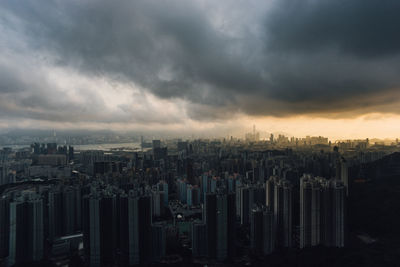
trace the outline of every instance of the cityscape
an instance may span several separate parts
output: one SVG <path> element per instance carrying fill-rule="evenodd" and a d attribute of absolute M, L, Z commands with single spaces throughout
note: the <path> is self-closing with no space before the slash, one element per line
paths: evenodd
<path fill-rule="evenodd" d="M 2 0 L 0 6 L 0 267 L 113 267 L 136 266 L 253 266 L 286 267 L 400 266 L 400 59 L 400 1 L 347 0 L 190 0 L 117 0 L 25 1 Z"/>
<path fill-rule="evenodd" d="M 397 140 L 388 145 L 379 142 L 372 144 L 368 139 L 334 143 L 321 136 L 300 138 L 270 135 L 269 139 L 261 140 L 254 125 L 253 132 L 245 134 L 244 138 L 151 140 L 141 136 L 139 146 L 133 149 L 128 148 L 80 150 L 62 140 L 64 146 L 56 143 L 36 143 L 20 148 L 2 147 L 0 163 L 1 217 L 0 248 L 2 263 L 6 266 L 18 266 L 29 263 L 38 266 L 129 266 L 133 265 L 200 266 L 211 264 L 226 266 L 269 264 L 279 266 L 299 264 L 274 257 L 316 248 L 315 253 L 322 249 L 338 250 L 361 245 L 371 246 L 378 241 L 368 228 L 354 226 L 352 197 L 386 175 L 399 176 L 400 144 Z M 378 165 L 382 162 L 390 161 L 391 168 Z M 321 257 L 319 264 L 326 265 L 327 258 Z M 58 138 L 53 135 L 48 140 Z"/>

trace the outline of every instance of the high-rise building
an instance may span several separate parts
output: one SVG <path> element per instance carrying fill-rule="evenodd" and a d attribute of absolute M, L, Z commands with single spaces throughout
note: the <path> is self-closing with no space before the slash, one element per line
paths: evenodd
<path fill-rule="evenodd" d="M 204 207 L 205 209 L 203 213 L 207 232 L 207 256 L 210 258 L 215 258 L 216 256 L 216 248 L 217 216 L 217 201 L 216 194 L 214 193 L 207 193 L 205 196 L 205 202 Z"/>
<path fill-rule="evenodd" d="M 234 256 L 235 250 L 235 223 L 236 213 L 235 202 L 236 204 L 235 194 L 231 193 L 227 193 L 222 190 L 216 193 L 210 193 L 206 195 L 205 212 L 205 219 L 207 231 L 207 254 L 209 258 L 215 258 L 221 261 Z"/>
<path fill-rule="evenodd" d="M 246 184 L 236 187 L 236 196 L 237 214 L 240 218 L 240 221 L 242 225 L 250 224 L 251 211 L 254 204 L 261 205 L 265 205 L 266 193 L 264 184 L 258 183 L 256 184 Z"/>
<path fill-rule="evenodd" d="M 310 175 L 304 175 L 301 179 L 300 186 L 300 248 L 319 245 L 320 244 L 331 247 L 343 247 L 345 240 L 345 187 L 342 181 L 338 180 L 329 180 L 319 177 L 313 177 Z"/>
<path fill-rule="evenodd" d="M 209 192 L 211 193 L 215 193 L 218 187 L 219 183 L 219 178 L 215 177 L 212 177 L 212 179 L 210 179 L 210 185 Z"/>
<path fill-rule="evenodd" d="M 227 186 L 228 192 L 234 193 L 236 189 L 236 181 L 237 179 L 235 177 L 231 176 L 227 178 Z"/>
<path fill-rule="evenodd" d="M 322 191 L 320 180 L 323 182 L 325 180 L 322 178 L 314 178 L 309 175 L 305 175 L 301 178 L 300 185 L 300 248 L 308 247 L 313 246 L 320 244 L 320 236 L 321 230 L 320 226 L 321 216 L 321 189 Z"/>
<path fill-rule="evenodd" d="M 192 225 L 192 253 L 193 257 L 206 257 L 207 255 L 207 228 L 205 223 L 197 221 L 194 221 Z"/>
<path fill-rule="evenodd" d="M 11 266 L 18 263 L 28 261 L 27 256 L 25 252 L 28 246 L 25 241 L 25 238 L 28 234 L 28 230 L 27 223 L 28 219 L 27 208 L 27 204 L 22 200 L 17 201 L 10 202 L 10 229 L 9 246 L 9 250 L 8 265 Z"/>
<path fill-rule="evenodd" d="M 187 182 L 185 180 L 181 179 L 179 179 L 178 181 L 177 179 L 177 184 L 179 199 L 181 203 L 186 204 L 187 200 Z"/>
<path fill-rule="evenodd" d="M 328 181 L 323 185 L 324 189 L 322 193 L 321 200 L 321 211 L 322 216 L 321 221 L 321 241 L 325 246 L 332 247 L 344 247 L 345 243 L 345 195 L 346 189 L 341 180 Z"/>
<path fill-rule="evenodd" d="M 346 192 L 346 196 L 348 196 L 349 192 L 349 188 L 348 173 L 348 167 L 347 162 L 342 156 L 340 163 L 340 179 L 345 187 Z"/>
<path fill-rule="evenodd" d="M 151 261 L 151 255 L 152 257 L 151 251 L 152 247 L 151 242 L 151 227 L 152 223 L 151 198 L 152 197 L 147 194 L 141 196 L 138 200 L 139 218 L 139 249 L 140 263 L 145 264 Z"/>
<path fill-rule="evenodd" d="M 225 260 L 228 256 L 228 219 L 228 200 L 226 194 L 217 194 L 217 200 L 216 198 L 217 206 L 217 212 L 216 210 L 217 216 L 216 221 L 217 225 L 216 230 L 216 258 L 219 260 Z"/>
<path fill-rule="evenodd" d="M 29 192 L 16 199 L 10 203 L 10 222 L 9 226 L 10 231 L 9 240 L 9 248 L 8 265 L 11 266 L 15 264 L 18 264 L 41 260 L 43 258 L 44 244 L 43 213 L 43 201 L 39 195 Z"/>
<path fill-rule="evenodd" d="M 53 189 L 49 191 L 48 196 L 48 218 L 49 222 L 48 227 L 49 231 L 48 235 L 51 242 L 54 238 L 64 235 L 63 234 L 63 199 L 62 192 L 58 189 Z"/>
<path fill-rule="evenodd" d="M 237 185 L 235 191 L 236 208 L 236 218 L 239 219 L 240 219 L 241 209 L 241 189 L 243 185 L 241 184 L 239 185 Z"/>
<path fill-rule="evenodd" d="M 43 206 L 43 201 L 40 195 L 30 195 L 30 199 L 28 202 L 28 206 L 30 223 L 29 227 L 30 231 L 29 235 L 31 240 L 32 248 L 32 261 L 38 261 L 43 258 L 44 248 L 44 237 Z"/>
<path fill-rule="evenodd" d="M 242 225 L 247 224 L 250 222 L 250 212 L 254 202 L 253 201 L 253 197 L 252 190 L 253 188 L 247 185 L 245 185 L 240 188 L 239 192 L 240 196 L 240 217 L 241 223 Z"/>
<path fill-rule="evenodd" d="M 198 186 L 188 185 L 187 188 L 187 205 L 190 206 L 196 206 L 200 204 L 200 191 Z"/>
<path fill-rule="evenodd" d="M 121 195 L 119 200 L 120 216 L 120 243 L 119 245 L 121 253 L 120 260 L 121 265 L 126 266 L 131 265 L 135 265 L 140 263 L 139 247 L 139 197 L 135 196 L 134 191 L 130 191 L 129 196 L 125 194 Z"/>
<path fill-rule="evenodd" d="M 68 160 L 70 161 L 74 160 L 74 148 L 73 146 L 69 146 L 68 149 Z"/>
<path fill-rule="evenodd" d="M 81 187 L 78 185 L 73 188 L 75 195 L 75 230 L 77 231 L 81 231 L 82 229 L 82 198 Z"/>
<path fill-rule="evenodd" d="M 152 192 L 153 216 L 154 216 L 158 217 L 163 215 L 164 213 L 164 193 L 163 191 L 153 190 Z"/>
<path fill-rule="evenodd" d="M 292 186 L 290 182 L 284 179 L 279 181 L 275 184 L 274 191 L 274 215 L 276 234 L 276 245 L 279 247 L 292 247 Z"/>
<path fill-rule="evenodd" d="M 7 166 L 6 163 L 4 163 L 0 162 L 0 185 L 7 184 L 9 183 L 8 172 Z"/>
<path fill-rule="evenodd" d="M 205 200 L 205 196 L 209 191 L 208 192 L 209 188 L 209 177 L 207 173 L 206 173 L 201 176 L 201 200 L 203 204 Z"/>
<path fill-rule="evenodd" d="M 151 256 L 152 261 L 158 261 L 162 259 L 165 256 L 166 252 L 166 231 L 165 226 L 161 223 L 156 223 L 151 226 L 152 247 L 152 258 Z"/>
<path fill-rule="evenodd" d="M 266 194 L 265 187 L 264 183 L 259 183 L 259 182 L 252 185 L 252 189 L 251 191 L 252 195 L 251 196 L 253 200 L 253 203 L 259 205 L 263 205 L 267 204 L 265 203 L 266 197 L 265 199 Z"/>
<path fill-rule="evenodd" d="M 74 233 L 75 231 L 76 217 L 76 196 L 74 188 L 67 187 L 63 192 L 63 204 L 62 208 L 63 216 L 63 234 L 65 235 L 69 235 Z"/>
<path fill-rule="evenodd" d="M 119 245 L 121 252 L 121 256 L 120 261 L 122 265 L 131 265 L 142 264 L 144 265 L 150 263 L 152 259 L 152 249 L 153 251 L 152 242 L 153 238 L 152 233 L 152 202 L 150 192 L 141 192 L 138 190 L 130 190 L 128 195 L 124 194 L 120 195 L 119 205 L 120 215 L 120 226 Z"/>
<path fill-rule="evenodd" d="M 278 182 L 279 178 L 278 176 L 271 176 L 265 183 L 265 188 L 266 206 L 273 210 L 274 206 L 274 191 L 275 183 Z"/>
<path fill-rule="evenodd" d="M 9 250 L 9 237 L 10 231 L 9 227 L 10 223 L 10 201 L 8 196 L 5 195 L 0 197 L 0 258 L 4 258 L 8 256 Z"/>
<path fill-rule="evenodd" d="M 263 255 L 267 255 L 273 252 L 275 246 L 274 241 L 275 243 L 275 238 L 274 234 L 275 234 L 273 226 L 274 224 L 273 216 L 273 212 L 267 208 L 260 206 L 255 206 L 251 211 L 250 237 L 250 244 L 252 249 L 256 254 Z"/>
<path fill-rule="evenodd" d="M 90 197 L 85 197 L 83 207 L 84 207 L 83 214 L 88 213 L 89 216 L 84 216 L 84 220 L 88 220 L 84 224 L 84 245 L 86 254 L 86 258 L 89 262 L 90 266 L 97 266 L 111 264 L 115 262 L 115 256 L 117 236 L 116 229 L 117 231 L 116 222 L 116 196 L 112 192 L 105 191 L 101 192 L 94 192 Z"/>
<path fill-rule="evenodd" d="M 169 198 L 168 193 L 169 195 L 168 190 L 168 183 L 165 181 L 163 180 L 158 182 L 158 190 L 163 192 L 163 205 L 166 207 L 168 207 L 168 200 Z"/>
<path fill-rule="evenodd" d="M 263 250 L 264 256 L 273 252 L 275 248 L 275 236 L 274 219 L 274 215 L 272 210 L 267 207 L 263 212 Z"/>

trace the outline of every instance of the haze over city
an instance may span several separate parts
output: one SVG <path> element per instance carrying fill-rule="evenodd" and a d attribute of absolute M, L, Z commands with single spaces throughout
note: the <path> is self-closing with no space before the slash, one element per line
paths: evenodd
<path fill-rule="evenodd" d="M 0 5 L 0 132 L 6 132 L 11 129 L 102 130 L 122 131 L 207 133 L 211 135 L 242 135 L 255 124 L 259 130 L 269 132 L 283 132 L 293 136 L 322 135 L 332 139 L 381 138 L 396 138 L 400 130 L 399 63 L 400 38 L 397 32 L 400 24 L 399 1 L 282 1 L 176 1 L 48 1 L 44 3 L 32 1 L 3 1 Z"/>
<path fill-rule="evenodd" d="M 400 0 L 137 0 L 0 0 L 0 266 L 66 267 L 187 266 L 349 267 L 358 266 L 399 266 L 400 258 L 400 45 Z"/>

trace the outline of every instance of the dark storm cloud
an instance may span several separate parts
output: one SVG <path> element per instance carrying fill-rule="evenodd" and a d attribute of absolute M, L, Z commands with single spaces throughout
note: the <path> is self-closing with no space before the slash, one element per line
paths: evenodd
<path fill-rule="evenodd" d="M 134 83 L 159 97 L 172 100 L 181 99 L 189 100 L 187 114 L 196 120 L 225 119 L 236 112 L 258 115 L 286 116 L 296 114 L 317 114 L 324 116 L 329 113 L 357 114 L 361 112 L 398 112 L 397 108 L 387 110 L 399 102 L 398 93 L 400 82 L 400 38 L 396 31 L 400 27 L 399 1 L 289 0 L 274 1 L 267 9 L 261 1 L 237 2 L 241 4 L 218 3 L 214 6 L 213 2 L 175 1 L 89 1 L 3 1 L 0 5 L 3 24 L 20 34 L 31 50 L 43 54 L 48 53 L 57 66 L 73 68 L 90 77 L 104 77 L 124 83 Z M 0 91 L 24 88 L 24 84 L 13 85 L 10 80 L 4 79 Z"/>
<path fill-rule="evenodd" d="M 400 36 L 396 33 L 400 23 L 400 18 L 397 14 L 400 9 L 400 3 L 396 1 L 380 1 L 366 0 L 344 1 L 311 0 L 299 1 L 284 0 L 276 1 L 277 5 L 269 12 L 265 22 L 267 37 L 265 44 L 265 52 L 275 67 L 270 72 L 273 90 L 271 96 L 275 99 L 286 102 L 289 110 L 302 113 L 313 112 L 338 112 L 359 109 L 365 111 L 365 106 L 368 102 L 370 112 L 379 111 L 388 111 L 383 105 L 390 105 L 399 100 L 397 92 L 400 84 L 399 66 Z"/>
<path fill-rule="evenodd" d="M 269 47 L 282 51 L 310 52 L 327 48 L 336 48 L 341 52 L 362 58 L 391 56 L 398 53 L 400 48 L 400 37 L 398 30 L 400 23 L 399 11 L 400 7 L 400 2 L 395 0 L 385 0 L 381 1 L 369 0 L 355 0 L 351 1 L 341 0 L 307 0 L 303 1 L 283 0 L 276 9 L 272 10 L 266 22 L 271 38 Z"/>

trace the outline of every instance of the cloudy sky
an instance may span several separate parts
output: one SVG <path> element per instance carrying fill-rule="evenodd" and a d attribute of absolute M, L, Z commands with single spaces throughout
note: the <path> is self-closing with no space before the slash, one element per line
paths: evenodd
<path fill-rule="evenodd" d="M 253 123 L 261 130 L 271 132 L 282 131 L 296 136 L 323 135 L 335 138 L 398 137 L 400 133 L 400 4 L 398 0 L 238 0 L 234 1 L 182 0 L 69 0 L 1 0 L 0 5 L 0 129 L 101 129 L 124 130 L 206 132 L 238 135 L 251 129 Z"/>

